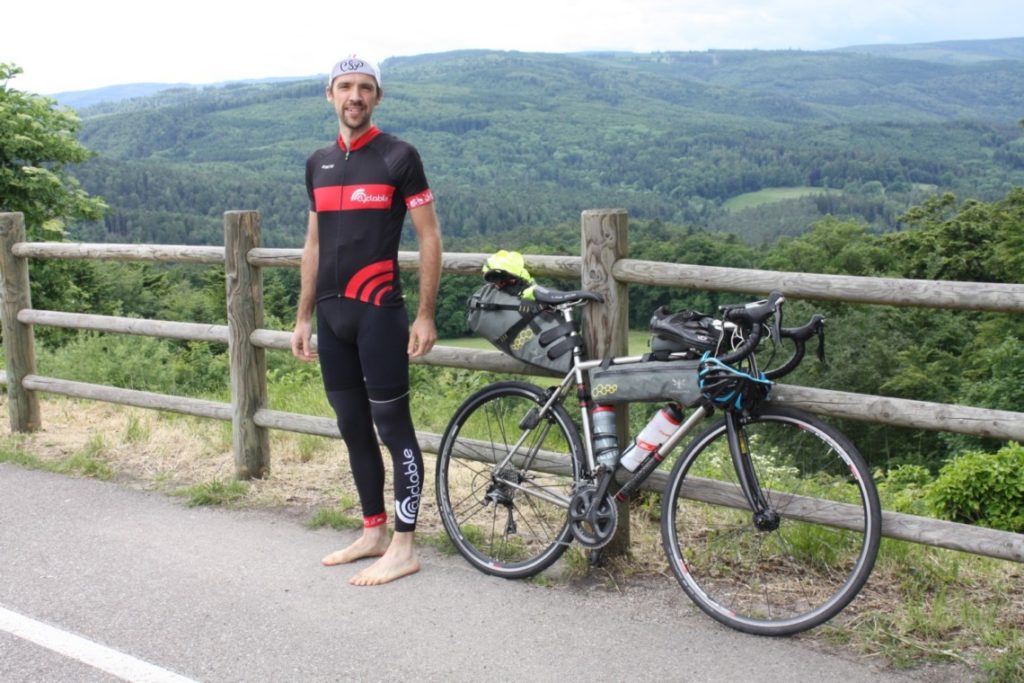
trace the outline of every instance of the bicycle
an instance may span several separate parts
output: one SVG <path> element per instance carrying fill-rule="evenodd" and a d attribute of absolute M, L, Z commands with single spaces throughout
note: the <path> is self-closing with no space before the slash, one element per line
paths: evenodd
<path fill-rule="evenodd" d="M 436 494 L 443 526 L 460 554 L 483 573 L 512 579 L 532 576 L 554 564 L 573 540 L 594 553 L 610 541 L 618 524 L 617 502 L 626 501 L 693 430 L 715 413 L 722 415 L 690 440 L 671 469 L 661 497 L 661 537 L 670 568 L 684 591 L 701 610 L 726 626 L 752 634 L 780 636 L 811 629 L 834 617 L 856 597 L 871 573 L 880 542 L 881 508 L 868 465 L 852 443 L 834 427 L 799 409 L 766 402 L 768 384 L 794 370 L 803 359 L 807 341 L 818 335 L 820 359 L 824 361 L 824 318 L 818 314 L 800 328 L 781 327 L 783 295 L 774 292 L 766 300 L 720 308 L 721 318 L 702 330 L 714 338 L 714 351 L 694 347 L 692 330 L 666 317 L 658 320 L 656 339 L 671 343 L 648 354 L 588 360 L 572 310 L 602 297 L 586 290 L 558 291 L 536 286 L 533 305 L 557 316 L 563 330 L 570 328 L 571 364 L 560 382 L 546 389 L 524 381 L 498 381 L 477 391 L 461 404 L 444 432 L 437 459 Z M 691 410 L 635 471 L 627 471 L 608 447 L 608 434 L 594 431 L 595 410 L 621 388 L 628 389 L 619 403 L 669 398 L 668 405 Z M 761 374 L 754 355 L 767 330 L 776 346 L 791 339 L 795 349 L 784 363 Z M 564 404 L 575 388 L 579 404 L 578 424 Z M 628 378 L 631 367 L 640 382 L 607 382 L 610 372 Z"/>

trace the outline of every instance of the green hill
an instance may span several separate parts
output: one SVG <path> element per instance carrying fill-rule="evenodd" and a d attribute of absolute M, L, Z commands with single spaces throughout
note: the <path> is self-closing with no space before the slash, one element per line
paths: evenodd
<path fill-rule="evenodd" d="M 544 54 L 489 51 L 466 51 L 387 60 L 385 98 L 376 116 L 377 125 L 418 145 L 436 194 L 448 244 L 485 243 L 514 227 L 574 225 L 583 209 L 612 206 L 627 208 L 634 218 L 733 231 L 753 243 L 799 231 L 824 214 L 859 216 L 881 230 L 892 229 L 902 209 L 921 200 L 923 187 L 991 200 L 1024 183 L 1024 146 L 1018 121 L 1024 108 L 1024 59 L 948 63 L 847 52 L 751 51 L 634 54 L 630 53 Z M 123 241 L 217 243 L 221 238 L 221 214 L 228 209 L 260 209 L 269 246 L 299 246 L 304 231 L 306 202 L 302 181 L 304 157 L 336 136 L 336 124 L 319 79 L 169 90 L 141 98 L 83 108 L 83 142 L 100 156 L 77 173 L 87 191 L 104 196 L 115 209 L 103 224 L 78 228 L 84 238 Z M 762 205 L 728 213 L 723 204 L 737 196 L 766 189 L 804 186 L 842 191 L 779 201 L 769 222 L 764 220 Z"/>

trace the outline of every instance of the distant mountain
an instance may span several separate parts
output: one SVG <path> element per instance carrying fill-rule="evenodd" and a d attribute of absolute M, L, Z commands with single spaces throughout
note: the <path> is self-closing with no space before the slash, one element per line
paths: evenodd
<path fill-rule="evenodd" d="M 1006 38 L 989 40 L 965 40 L 915 44 L 887 44 L 854 46 L 841 48 L 835 51 L 878 55 L 886 57 L 936 62 L 947 64 L 964 64 L 995 60 L 1024 60 L 1024 38 Z"/>
<path fill-rule="evenodd" d="M 55 93 L 49 96 L 57 100 L 59 104 L 79 109 L 105 102 L 117 102 L 129 99 L 150 96 L 162 91 L 174 88 L 185 88 L 192 87 L 185 83 L 172 84 L 164 83 L 136 83 L 110 86 L 96 89 Z"/>
<path fill-rule="evenodd" d="M 1024 58 L 955 63 L 899 58 L 853 52 L 757 51 L 549 54 L 477 50 L 387 59 L 383 66 L 388 86 L 374 122 L 418 146 L 436 195 L 448 243 L 488 245 L 515 228 L 575 224 L 581 210 L 612 206 L 626 208 L 634 219 L 729 230 L 754 243 L 800 231 L 825 214 L 863 219 L 880 230 L 895 229 L 900 212 L 935 191 L 992 201 L 1024 182 L 1024 143 L 1018 123 L 1024 111 Z M 89 239 L 173 243 L 215 243 L 221 239 L 221 213 L 233 209 L 260 209 L 267 246 L 301 245 L 308 201 L 302 185 L 305 156 L 335 139 L 338 123 L 324 99 L 319 77 L 285 82 L 235 83 L 219 87 L 168 89 L 156 95 L 82 108 L 82 141 L 100 157 L 75 172 L 85 188 L 116 208 L 103 224 L 84 229 Z M 771 188 L 797 188 L 758 196 L 781 198 L 769 213 L 755 207 L 735 211 L 729 199 Z"/>
<path fill-rule="evenodd" d="M 1006 38 L 991 40 L 967 40 L 914 44 L 883 44 L 851 46 L 839 48 L 831 51 L 868 54 L 901 59 L 910 59 L 948 64 L 963 64 L 1002 59 L 1024 60 L 1024 38 Z M 129 99 L 145 97 L 170 89 L 215 87 L 238 83 L 284 82 L 307 79 L 312 76 L 291 77 L 229 81 L 206 85 L 183 83 L 140 83 L 116 85 L 96 89 L 61 92 L 50 95 L 61 104 L 79 109 L 102 103 L 114 103 Z M 405 59 L 429 59 L 430 55 Z M 717 54 L 723 51 L 709 51 L 709 54 Z"/>
<path fill-rule="evenodd" d="M 75 109 L 81 109 L 104 103 L 117 103 L 125 100 L 148 97 L 164 91 L 178 89 L 196 89 L 221 87 L 236 83 L 268 83 L 297 80 L 299 78 L 268 78 L 224 82 L 205 85 L 200 85 L 185 83 L 138 83 L 117 85 L 88 90 L 61 92 L 53 94 L 49 96 L 57 100 L 59 104 L 71 107 Z"/>

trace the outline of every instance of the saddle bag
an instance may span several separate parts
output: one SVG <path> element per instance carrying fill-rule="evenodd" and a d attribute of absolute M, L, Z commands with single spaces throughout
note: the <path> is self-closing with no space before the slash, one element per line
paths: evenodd
<path fill-rule="evenodd" d="M 570 369 L 573 347 L 581 341 L 575 326 L 567 323 L 553 311 L 502 289 L 493 283 L 487 283 L 470 296 L 468 302 L 468 327 L 472 332 L 485 338 L 497 348 L 508 355 L 531 365 L 564 374 Z"/>

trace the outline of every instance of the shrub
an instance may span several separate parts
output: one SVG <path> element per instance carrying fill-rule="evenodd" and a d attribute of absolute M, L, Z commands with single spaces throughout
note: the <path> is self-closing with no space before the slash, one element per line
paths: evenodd
<path fill-rule="evenodd" d="M 938 477 L 928 492 L 929 507 L 934 515 L 949 520 L 1016 532 L 1024 532 L 1024 445 L 1011 443 L 993 454 L 977 451 L 968 452 L 953 459 L 941 469 Z"/>
<path fill-rule="evenodd" d="M 928 513 L 926 498 L 928 488 L 933 478 L 928 469 L 921 465 L 903 464 L 884 472 L 876 471 L 874 475 L 877 487 L 882 499 L 883 507 L 902 513 L 924 515 Z"/>

